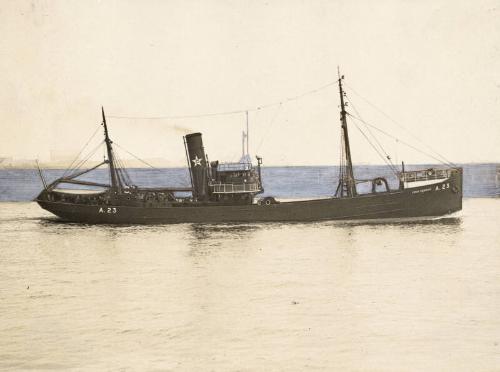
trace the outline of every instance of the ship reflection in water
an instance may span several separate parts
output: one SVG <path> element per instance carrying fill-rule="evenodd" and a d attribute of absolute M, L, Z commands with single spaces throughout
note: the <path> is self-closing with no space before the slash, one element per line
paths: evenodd
<path fill-rule="evenodd" d="M 224 240 L 239 239 L 249 239 L 252 233 L 263 229 L 270 230 L 285 228 L 288 226 L 296 228 L 311 226 L 318 228 L 322 228 L 327 227 L 341 229 L 356 226 L 397 226 L 401 228 L 415 229 L 419 226 L 425 226 L 429 225 L 438 226 L 460 226 L 462 221 L 460 216 L 458 216 L 401 220 L 391 219 L 386 220 L 334 221 L 314 222 L 258 223 L 251 224 L 237 223 L 199 224 L 195 223 L 189 224 L 179 224 L 181 228 L 189 227 L 187 230 L 191 232 L 192 242 L 198 241 L 205 243 L 211 239 L 220 239 Z M 124 233 L 135 233 L 139 231 L 150 232 L 166 232 L 176 228 L 166 225 L 122 225 L 118 227 L 115 225 L 102 225 L 103 228 L 110 232 L 112 236 L 118 236 Z M 51 226 L 51 225 L 60 226 L 60 233 L 65 233 L 66 230 L 73 228 L 77 230 L 94 228 L 94 224 L 84 224 L 76 222 L 65 221 L 53 216 L 37 219 L 42 225 Z"/>

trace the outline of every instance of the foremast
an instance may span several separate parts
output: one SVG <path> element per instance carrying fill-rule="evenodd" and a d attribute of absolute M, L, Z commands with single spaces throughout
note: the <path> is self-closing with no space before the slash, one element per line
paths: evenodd
<path fill-rule="evenodd" d="M 108 132 L 105 114 L 102 106 L 102 116 L 103 122 L 102 124 L 104 128 L 105 141 L 107 153 L 109 169 L 110 173 L 111 186 L 111 190 L 115 192 L 120 193 L 122 188 L 121 182 L 116 169 L 114 156 L 112 146 L 112 142 L 109 137 Z"/>
<path fill-rule="evenodd" d="M 343 90 L 342 83 L 344 76 L 340 76 L 340 71 L 338 81 L 341 106 L 340 117 L 342 131 L 341 136 L 341 147 L 342 145 L 341 153 L 339 177 L 339 181 L 336 192 L 336 196 L 343 197 L 352 197 L 357 195 L 356 184 L 353 172 L 352 160 L 351 155 L 348 131 L 346 118 L 347 114 L 345 108 L 347 104 L 344 100 L 345 94 Z"/>

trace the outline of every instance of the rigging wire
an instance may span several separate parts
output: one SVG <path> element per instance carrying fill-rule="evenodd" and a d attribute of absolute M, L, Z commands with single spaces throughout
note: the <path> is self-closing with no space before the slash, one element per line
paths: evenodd
<path fill-rule="evenodd" d="M 237 110 L 216 112 L 188 115 L 143 116 L 134 116 L 108 115 L 109 118 L 120 119 L 166 120 L 173 119 L 184 119 L 199 118 L 243 114 L 247 112 L 257 112 L 261 110 L 278 106 L 276 113 L 271 121 L 266 135 L 262 138 L 256 151 L 259 150 L 265 138 L 272 128 L 276 119 L 279 115 L 284 104 L 298 100 L 306 96 L 311 95 L 326 89 L 338 83 L 337 79 L 319 87 L 302 93 L 298 95 L 282 99 L 282 100 L 259 106 Z M 351 103 L 358 117 L 347 113 L 352 118 L 365 125 L 366 129 L 378 146 L 378 149 L 356 123 L 355 124 L 370 144 L 393 172 L 397 173 L 397 169 L 392 162 L 390 157 L 376 137 L 370 129 L 370 127 L 399 142 L 441 163 L 453 166 L 456 166 L 443 156 L 426 144 L 387 114 L 358 93 L 350 85 L 345 84 L 351 91 L 382 114 L 399 127 L 407 131 L 410 135 L 430 149 L 436 156 L 430 154 L 411 145 L 388 133 L 368 123 L 362 119 L 355 106 Z M 115 143 L 119 147 L 133 157 L 144 164 L 153 169 L 159 171 L 157 168 Z M 381 154 L 385 154 L 385 157 Z"/>
<path fill-rule="evenodd" d="M 74 172 L 78 171 L 99 149 L 103 145 L 105 141 L 104 140 L 101 142 L 90 151 L 76 166 L 73 171 Z"/>
<path fill-rule="evenodd" d="M 112 181 L 111 172 L 105 172 L 105 173 L 107 176 L 108 185 L 111 185 L 112 183 Z"/>
<path fill-rule="evenodd" d="M 277 117 L 278 117 L 282 110 L 282 106 L 280 103 L 277 110 L 268 127 L 268 129 L 264 135 L 265 136 L 262 136 L 261 140 L 258 146 L 255 151 L 257 153 L 260 149 L 265 139 L 269 134 L 272 128 L 273 127 Z"/>
<path fill-rule="evenodd" d="M 186 119 L 233 115 L 248 112 L 254 112 L 265 109 L 295 101 L 300 99 L 306 96 L 311 95 L 326 89 L 338 82 L 338 79 L 311 90 L 307 91 L 295 96 L 289 97 L 267 104 L 243 109 L 199 114 L 187 115 L 176 115 L 154 116 L 133 116 L 111 115 L 107 115 L 107 117 L 117 119 L 134 119 L 153 120 Z"/>
<path fill-rule="evenodd" d="M 368 132 L 374 140 L 378 146 L 380 150 L 385 156 L 385 157 L 377 151 L 376 147 L 372 144 L 366 136 L 365 137 L 372 147 L 376 150 L 379 155 L 391 170 L 397 175 L 397 170 L 394 164 L 392 163 L 391 158 L 387 152 L 385 150 L 381 144 L 368 126 L 365 125 L 366 128 Z M 357 115 L 357 116 L 361 118 L 361 116 L 352 101 L 353 100 L 349 100 L 350 105 L 352 106 Z M 361 130 L 358 126 L 358 130 L 360 130 L 361 131 L 363 135 L 365 135 Z M 354 124 L 357 126 L 356 122 Z"/>
<path fill-rule="evenodd" d="M 398 176 L 398 172 L 392 164 L 388 162 L 388 158 L 387 160 L 384 156 L 370 140 L 369 138 L 364 132 L 358 125 L 355 121 L 351 121 L 355 124 L 356 127 L 365 138 L 372 147 L 377 153 L 379 156 L 386 164 L 396 176 L 397 178 Z"/>
<path fill-rule="evenodd" d="M 161 171 L 162 170 L 154 166 L 130 152 L 123 147 L 118 144 L 119 143 L 114 142 L 114 144 L 122 150 L 124 151 L 135 158 L 137 160 L 143 163 L 153 169 L 157 171 Z"/>
<path fill-rule="evenodd" d="M 94 137 L 100 128 L 101 124 L 99 124 L 96 129 L 77 155 L 63 174 L 62 177 L 64 177 L 69 173 L 73 172 L 74 170 L 72 167 L 74 164 L 78 159 L 86 147 Z M 76 168 L 75 170 L 77 169 L 79 168 Z"/>
<path fill-rule="evenodd" d="M 130 186 L 133 184 L 132 179 L 129 172 L 128 172 L 125 161 L 120 158 L 119 158 L 121 166 L 120 167 L 120 172 L 122 172 L 122 175 L 124 179 L 126 185 Z"/>
<path fill-rule="evenodd" d="M 347 115 L 354 119 L 359 121 L 368 126 L 393 139 L 398 141 L 406 146 L 407 146 L 422 154 L 426 155 L 442 164 L 446 164 L 440 159 L 406 142 L 386 132 L 371 124 L 370 124 L 363 120 L 349 113 L 347 113 Z M 448 163 L 447 165 L 456 166 L 452 163 Z"/>
<path fill-rule="evenodd" d="M 123 185 L 130 186 L 132 183 L 130 177 L 127 172 L 125 167 L 124 164 L 121 159 L 115 151 L 113 151 L 115 162 L 117 166 L 115 169 L 116 169 L 120 183 L 125 184 Z"/>
<path fill-rule="evenodd" d="M 405 131 L 416 140 L 425 146 L 441 159 L 439 162 L 456 167 L 456 165 L 450 161 L 431 147 L 415 135 L 405 127 L 397 122 L 397 121 L 387 114 L 381 109 L 360 94 L 348 84 L 345 84 L 349 89 L 351 91 L 384 116 L 388 119 L 394 124 Z"/>
<path fill-rule="evenodd" d="M 99 149 L 104 143 L 105 141 L 103 140 L 86 155 L 86 157 L 79 161 L 71 171 L 70 170 L 69 176 L 81 168 Z"/>

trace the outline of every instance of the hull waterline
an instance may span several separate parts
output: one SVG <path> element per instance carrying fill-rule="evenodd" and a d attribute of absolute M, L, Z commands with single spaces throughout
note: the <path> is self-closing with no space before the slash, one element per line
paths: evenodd
<path fill-rule="evenodd" d="M 42 208 L 66 221 L 97 224 L 152 224 L 195 223 L 279 222 L 297 222 L 335 220 L 356 220 L 401 219 L 419 217 L 434 217 L 447 215 L 462 210 L 462 180 L 461 173 L 448 180 L 428 186 L 388 192 L 362 195 L 350 198 L 334 198 L 288 202 L 268 205 L 251 204 L 247 205 L 194 205 L 159 207 L 108 205 L 83 205 L 79 204 L 36 200 Z"/>

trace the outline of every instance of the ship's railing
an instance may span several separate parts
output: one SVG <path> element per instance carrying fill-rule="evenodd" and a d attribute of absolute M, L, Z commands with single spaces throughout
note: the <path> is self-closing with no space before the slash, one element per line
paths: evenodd
<path fill-rule="evenodd" d="M 227 171 L 247 171 L 252 169 L 252 164 L 250 163 L 220 163 L 218 166 L 217 170 L 222 172 Z"/>
<path fill-rule="evenodd" d="M 411 182 L 431 180 L 441 179 L 445 179 L 450 177 L 451 171 L 448 169 L 430 169 L 414 171 L 408 171 L 400 173 L 400 177 L 401 181 L 406 182 Z"/>
<path fill-rule="evenodd" d="M 257 192 L 261 190 L 259 184 L 257 183 L 232 184 L 224 184 L 213 184 L 209 185 L 212 189 L 213 193 L 242 193 Z"/>

